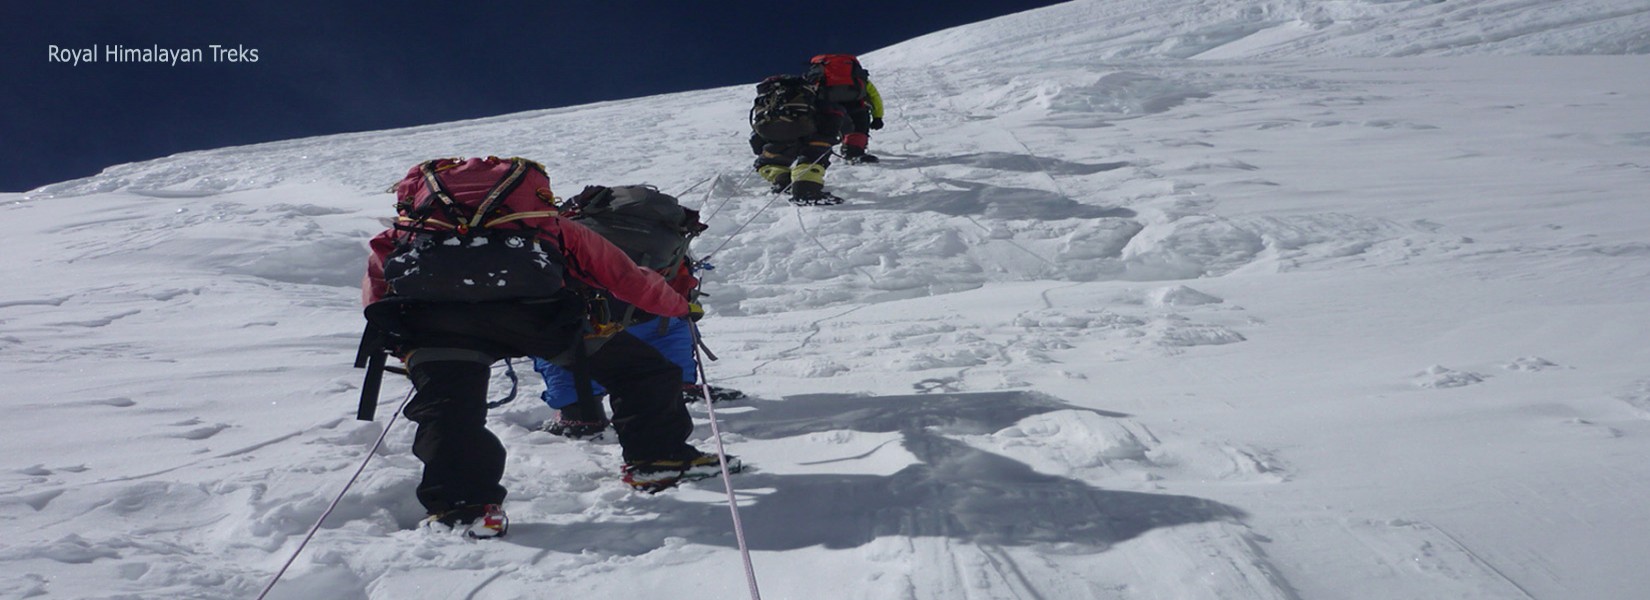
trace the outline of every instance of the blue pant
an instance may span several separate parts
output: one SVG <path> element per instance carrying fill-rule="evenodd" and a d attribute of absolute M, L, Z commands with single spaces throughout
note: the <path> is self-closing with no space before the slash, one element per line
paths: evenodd
<path fill-rule="evenodd" d="M 690 321 L 683 319 L 668 319 L 669 324 L 662 335 L 659 330 L 659 321 L 657 318 L 629 326 L 625 331 L 652 346 L 667 358 L 681 368 L 683 383 L 695 383 L 697 379 L 697 364 L 694 357 L 694 345 Z M 544 378 L 546 388 L 540 398 L 552 408 L 559 409 L 575 403 L 578 399 L 573 374 L 569 371 L 535 356 L 534 367 Z M 606 393 L 605 388 L 592 381 L 592 393 L 599 396 Z"/>

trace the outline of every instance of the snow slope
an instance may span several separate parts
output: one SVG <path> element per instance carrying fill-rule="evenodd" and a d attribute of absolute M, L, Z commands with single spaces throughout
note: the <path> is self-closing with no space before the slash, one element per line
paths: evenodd
<path fill-rule="evenodd" d="M 746 167 L 746 87 L 625 100 L 434 126 L 229 148 L 112 167 L 98 176 L 0 197 L 0 358 L 9 418 L 0 427 L 0 598 L 254 598 L 347 479 L 385 424 L 352 420 L 361 372 L 352 370 L 362 244 L 391 212 L 385 187 L 419 159 L 450 155 L 523 155 L 543 161 L 564 195 L 591 183 L 654 183 L 712 214 L 713 229 L 695 245 L 719 267 L 707 276 L 712 380 L 754 396 L 718 409 L 729 450 L 759 467 L 733 479 L 765 598 L 1621 599 L 1649 590 L 1650 496 L 1650 211 L 1643 206 L 1650 179 L 1650 6 L 1641 0 L 1289 1 L 1110 0 L 1064 4 L 933 34 L 864 57 L 890 105 L 889 127 L 873 138 L 880 166 L 833 166 L 828 181 L 850 204 L 804 210 L 773 202 Z M 509 447 L 510 537 L 482 543 L 419 534 L 410 428 L 402 422 L 272 598 L 745 597 L 747 591 L 719 481 L 645 497 L 619 483 L 617 446 L 568 442 L 533 430 L 550 412 L 527 397 L 492 413 L 492 425 Z M 393 407 L 408 389 L 388 381 L 382 402 Z"/>

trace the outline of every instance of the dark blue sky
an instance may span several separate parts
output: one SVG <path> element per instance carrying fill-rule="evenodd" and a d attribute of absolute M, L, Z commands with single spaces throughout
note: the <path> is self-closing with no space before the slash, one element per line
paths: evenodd
<path fill-rule="evenodd" d="M 186 151 L 323 134 L 391 128 L 757 81 L 768 74 L 799 71 L 809 55 L 826 52 L 862 53 L 940 29 L 1058 2 L 1043 0 L 909 0 L 804 2 L 595 0 L 576 2 L 507 0 L 491 2 L 269 0 L 249 2 L 79 0 L 70 2 L 11 2 L 2 13 L 10 26 L 0 45 L 0 191 L 18 191 L 95 173 L 105 166 Z M 207 62 L 175 65 L 107 62 L 109 46 L 209 49 L 212 44 L 258 50 L 256 63 Z M 69 49 L 96 48 L 99 63 L 75 65 L 50 59 L 51 45 Z"/>

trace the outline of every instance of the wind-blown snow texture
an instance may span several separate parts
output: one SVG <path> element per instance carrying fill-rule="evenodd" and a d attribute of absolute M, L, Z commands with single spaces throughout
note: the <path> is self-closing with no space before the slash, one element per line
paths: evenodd
<path fill-rule="evenodd" d="M 729 449 L 760 468 L 734 478 L 765 598 L 1621 599 L 1650 590 L 1650 349 L 1650 209 L 1650 5 L 1641 0 L 1258 1 L 1111 0 L 1069 3 L 933 34 L 864 57 L 891 109 L 873 144 L 882 165 L 833 167 L 828 183 L 851 203 L 812 210 L 773 204 L 747 170 L 745 87 L 627 100 L 435 126 L 221 149 L 114 167 L 95 177 L 0 197 L 0 353 L 7 415 L 0 434 L 0 598 L 246 598 L 255 596 L 343 484 L 385 423 L 351 420 L 361 373 L 348 368 L 360 322 L 356 291 L 366 240 L 391 212 L 384 187 L 419 159 L 455 155 L 523 155 L 544 161 L 563 194 L 590 184 L 654 183 L 712 214 L 713 229 L 695 245 L 719 267 L 707 276 L 712 380 L 753 394 L 720 410 Z M 418 534 L 410 428 L 403 422 L 274 594 L 277 598 L 738 598 L 746 589 L 718 480 L 649 498 L 620 484 L 616 446 L 568 442 L 532 430 L 550 411 L 524 399 L 493 413 L 492 426 L 509 445 L 510 537 L 481 543 Z M 389 381 L 383 402 L 398 402 L 406 384 Z"/>

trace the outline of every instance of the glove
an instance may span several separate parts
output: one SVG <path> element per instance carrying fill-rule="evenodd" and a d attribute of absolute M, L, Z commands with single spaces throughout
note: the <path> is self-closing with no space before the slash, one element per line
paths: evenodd
<path fill-rule="evenodd" d="M 697 322 L 705 316 L 704 308 L 697 302 L 690 302 L 688 313 L 685 317 L 691 321 Z"/>
<path fill-rule="evenodd" d="M 882 117 L 877 117 L 872 119 L 869 126 L 871 130 L 879 130 L 884 127 L 884 123 Z"/>

